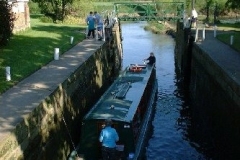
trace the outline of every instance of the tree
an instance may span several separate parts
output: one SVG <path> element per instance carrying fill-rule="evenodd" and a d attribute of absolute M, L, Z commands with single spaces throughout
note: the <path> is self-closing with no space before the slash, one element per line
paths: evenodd
<path fill-rule="evenodd" d="M 240 0 L 227 0 L 226 5 L 228 7 L 232 9 L 239 9 L 240 7 Z"/>
<path fill-rule="evenodd" d="M 63 21 L 65 17 L 68 12 L 67 11 L 68 7 L 67 6 L 68 4 L 72 4 L 73 2 L 73 0 L 31 0 L 34 2 L 38 3 L 39 7 L 41 10 L 41 12 L 47 16 L 52 18 L 55 23 L 58 19 L 59 20 Z"/>
<path fill-rule="evenodd" d="M 213 3 L 213 0 L 206 0 L 206 20 L 208 23 L 209 19 L 209 15 L 210 17 L 209 10 L 210 12 L 210 7 Z"/>
<path fill-rule="evenodd" d="M 1 1 L 0 2 L 0 46 L 7 45 L 8 42 L 10 37 L 11 37 L 14 25 L 14 20 L 15 20 L 14 16 L 11 11 L 12 8 L 10 4 L 9 5 L 7 0 L 3 0 Z"/>

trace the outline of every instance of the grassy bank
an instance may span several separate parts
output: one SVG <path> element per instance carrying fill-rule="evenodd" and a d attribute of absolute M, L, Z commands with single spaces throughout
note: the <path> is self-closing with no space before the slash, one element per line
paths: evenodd
<path fill-rule="evenodd" d="M 144 29 L 152 32 L 156 34 L 167 34 L 173 36 L 171 37 L 175 37 L 176 35 L 176 23 L 174 22 L 149 22 L 147 26 L 144 27 Z"/>
<path fill-rule="evenodd" d="M 239 52 L 240 52 L 240 45 L 239 47 L 240 39 L 240 32 L 227 32 L 229 33 L 221 34 L 217 35 L 217 38 L 221 41 L 229 45 L 234 49 Z M 233 43 L 231 46 L 230 42 L 231 36 L 233 36 Z"/>
<path fill-rule="evenodd" d="M 35 17 L 31 17 L 31 29 L 18 33 L 11 38 L 9 45 L 0 50 L 0 94 L 4 92 L 11 87 L 43 66 L 54 59 L 54 48 L 59 48 L 61 54 L 62 54 L 84 39 L 86 34 L 82 34 L 86 26 L 72 25 L 57 24 L 49 23 L 43 23 L 39 21 L 38 16 L 33 16 Z M 5 69 L 6 65 L 11 67 L 11 81 L 6 81 Z M 70 37 L 74 35 L 74 40 L 73 44 L 70 44 Z M 82 32 L 79 31 L 82 30 Z"/>
<path fill-rule="evenodd" d="M 239 52 L 240 52 L 240 45 L 239 47 L 240 39 L 240 23 L 235 23 L 237 24 L 219 24 L 218 27 L 221 31 L 222 30 L 226 31 L 226 32 L 222 34 L 218 34 L 217 37 L 219 40 L 229 45 L 234 49 Z M 231 46 L 230 41 L 230 37 L 233 36 L 233 43 Z"/>

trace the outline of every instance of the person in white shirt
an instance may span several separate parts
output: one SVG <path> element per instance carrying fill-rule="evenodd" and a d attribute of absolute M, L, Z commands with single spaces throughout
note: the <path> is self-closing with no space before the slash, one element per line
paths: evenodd
<path fill-rule="evenodd" d="M 103 36 L 103 20 L 101 16 L 100 17 L 100 13 L 99 15 L 95 10 L 94 14 L 96 22 L 97 27 L 97 31 L 99 38 L 98 36 L 98 40 L 102 40 Z"/>
<path fill-rule="evenodd" d="M 193 28 L 196 28 L 197 22 L 198 14 L 195 8 L 193 8 L 192 13 L 192 20 Z"/>

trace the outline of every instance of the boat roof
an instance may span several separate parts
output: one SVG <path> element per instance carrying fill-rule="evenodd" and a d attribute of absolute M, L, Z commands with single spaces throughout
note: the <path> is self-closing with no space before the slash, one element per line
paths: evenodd
<path fill-rule="evenodd" d="M 116 121 L 131 122 L 134 116 L 138 106 L 139 105 L 150 77 L 151 73 L 153 69 L 153 66 L 139 65 L 137 66 L 142 66 L 142 70 L 141 71 L 133 72 L 129 70 L 129 67 L 123 71 L 123 72 L 113 83 L 108 89 L 101 97 L 99 100 L 88 113 L 84 118 L 85 121 L 90 120 L 96 120 L 111 118 L 111 119 Z"/>

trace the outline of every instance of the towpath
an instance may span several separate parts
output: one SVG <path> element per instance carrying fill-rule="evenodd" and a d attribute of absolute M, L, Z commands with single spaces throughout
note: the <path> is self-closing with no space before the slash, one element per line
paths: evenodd
<path fill-rule="evenodd" d="M 207 29 L 206 32 L 205 39 L 202 41 L 197 41 L 196 43 L 201 49 L 205 51 L 208 55 L 229 77 L 231 79 L 236 83 L 236 87 L 240 88 L 240 53 L 231 47 L 231 46 L 220 41 L 214 36 L 214 30 L 212 27 L 211 29 Z M 233 32 L 231 31 L 216 30 L 216 35 L 221 34 L 223 34 L 227 32 Z M 199 34 L 202 34 L 202 30 L 201 31 L 200 29 Z M 229 40 L 230 42 L 230 38 L 229 36 Z M 237 92 L 240 92 L 240 90 L 239 91 Z"/>
<path fill-rule="evenodd" d="M 0 143 L 7 135 L 11 133 L 12 129 L 14 129 L 18 123 L 22 121 L 25 116 L 32 112 L 32 110 L 38 106 L 42 100 L 43 100 L 47 97 L 57 88 L 59 84 L 65 81 L 71 74 L 73 72 L 93 54 L 104 42 L 93 39 L 88 39 L 79 43 L 68 51 L 59 57 L 59 60 L 54 60 L 31 75 L 23 80 L 15 86 L 4 93 L 0 96 Z"/>

